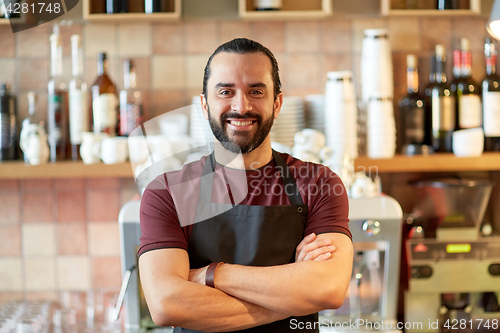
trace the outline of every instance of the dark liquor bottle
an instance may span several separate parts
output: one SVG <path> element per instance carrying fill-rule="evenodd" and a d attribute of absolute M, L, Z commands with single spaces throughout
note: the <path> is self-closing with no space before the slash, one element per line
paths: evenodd
<path fill-rule="evenodd" d="M 439 152 L 452 152 L 452 135 L 455 128 L 455 101 L 450 88 L 445 71 L 446 65 L 445 48 L 441 45 L 436 45 L 436 54 L 435 58 L 436 68 L 436 84 L 432 87 L 431 94 L 431 105 L 432 131 L 431 140 L 434 151 Z"/>
<path fill-rule="evenodd" d="M 159 12 L 168 12 L 169 10 L 167 0 L 145 0 L 144 5 L 144 7 L 145 13 L 149 14 Z"/>
<path fill-rule="evenodd" d="M 132 60 L 126 59 L 124 62 L 124 88 L 120 93 L 120 125 L 119 136 L 129 136 L 134 129 L 141 125 L 143 118 L 142 97 L 140 91 L 136 90 L 136 72 Z"/>
<path fill-rule="evenodd" d="M 430 60 L 429 82 L 424 91 L 425 97 L 425 108 L 426 106 L 425 115 L 425 144 L 432 147 L 432 90 L 436 83 L 436 59 L 434 55 Z"/>
<path fill-rule="evenodd" d="M 425 105 L 423 96 L 419 92 L 419 84 L 417 58 L 413 55 L 407 55 L 407 95 L 402 98 L 399 102 L 400 122 L 400 132 L 403 138 L 403 153 L 410 154 L 422 153 L 422 148 L 425 143 Z"/>
<path fill-rule="evenodd" d="M 80 35 L 71 35 L 72 61 L 72 75 L 73 77 L 69 85 L 69 124 L 72 160 L 79 160 L 79 152 L 82 141 L 82 132 L 86 132 L 88 131 L 87 94 L 87 85 L 83 79 L 83 58 L 81 44 L 81 39 Z"/>
<path fill-rule="evenodd" d="M 0 161 L 11 160 L 17 159 L 18 135 L 17 124 L 16 100 L 10 93 L 10 85 L 7 83 L 3 83 L 0 87 Z"/>
<path fill-rule="evenodd" d="M 100 53 L 98 56 L 98 76 L 92 87 L 92 125 L 94 133 L 106 133 L 112 136 L 116 135 L 118 127 L 118 106 L 117 91 L 116 87 L 108 76 L 108 61 L 106 53 Z"/>
<path fill-rule="evenodd" d="M 457 0 L 438 0 L 437 3 L 437 9 L 441 10 L 456 9 L 458 8 Z"/>
<path fill-rule="evenodd" d="M 497 52 L 496 46 L 492 39 L 486 37 L 485 42 L 486 70 L 486 76 L 482 82 L 483 100 L 483 126 L 485 134 L 485 151 L 500 151 L 500 78 L 496 72 Z"/>
<path fill-rule="evenodd" d="M 57 28 L 50 37 L 51 47 L 51 79 L 48 84 L 48 110 L 47 114 L 48 134 L 48 139 L 50 151 L 50 161 L 53 162 L 69 158 L 68 100 L 68 86 L 62 75 L 62 39 Z"/>
<path fill-rule="evenodd" d="M 128 0 L 106 0 L 105 8 L 105 12 L 109 14 L 121 13 L 125 13 L 128 12 Z"/>
<path fill-rule="evenodd" d="M 456 88 L 457 107 L 456 112 L 456 130 L 461 129 L 476 128 L 481 126 L 482 122 L 481 96 L 480 87 L 472 78 L 472 59 L 470 49 L 469 40 L 465 38 L 461 38 L 461 78 L 458 82 Z"/>

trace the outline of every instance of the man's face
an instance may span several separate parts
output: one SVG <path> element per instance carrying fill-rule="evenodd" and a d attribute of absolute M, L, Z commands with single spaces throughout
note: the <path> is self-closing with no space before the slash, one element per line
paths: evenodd
<path fill-rule="evenodd" d="M 261 53 L 241 54 L 222 52 L 213 57 L 210 67 L 211 74 L 207 84 L 207 95 L 202 101 L 203 108 L 205 116 L 209 121 L 215 137 L 226 149 L 236 153 L 249 153 L 261 145 L 265 140 L 269 140 L 269 133 L 274 121 L 277 117 L 281 107 L 282 94 L 274 98 L 272 75 L 272 66 L 268 57 Z"/>

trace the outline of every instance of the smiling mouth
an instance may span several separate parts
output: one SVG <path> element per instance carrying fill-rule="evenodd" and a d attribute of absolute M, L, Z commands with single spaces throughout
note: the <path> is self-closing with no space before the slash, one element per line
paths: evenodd
<path fill-rule="evenodd" d="M 248 120 L 240 121 L 232 120 L 228 120 L 226 122 L 234 126 L 240 127 L 249 126 L 256 122 L 256 120 Z"/>

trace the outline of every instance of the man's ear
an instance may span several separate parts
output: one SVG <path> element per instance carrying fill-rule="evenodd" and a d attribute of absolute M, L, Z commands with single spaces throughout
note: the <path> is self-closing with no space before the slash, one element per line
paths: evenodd
<path fill-rule="evenodd" d="M 283 102 L 283 95 L 284 94 L 280 93 L 276 96 L 274 103 L 274 119 L 278 119 L 277 118 L 280 112 Z"/>
<path fill-rule="evenodd" d="M 208 121 L 208 105 L 204 94 L 200 94 L 201 104 L 203 114 L 206 120 L 207 119 Z"/>

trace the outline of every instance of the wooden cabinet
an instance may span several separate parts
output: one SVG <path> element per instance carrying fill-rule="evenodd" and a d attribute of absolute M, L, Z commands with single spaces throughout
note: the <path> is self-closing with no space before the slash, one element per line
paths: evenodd
<path fill-rule="evenodd" d="M 469 15 L 479 15 L 481 11 L 481 4 L 480 0 L 456 0 L 459 9 L 439 10 L 436 7 L 437 0 L 381 0 L 381 12 L 383 16 L 446 16 Z M 406 9 L 409 7 L 414 9 Z"/>
<path fill-rule="evenodd" d="M 144 13 L 144 0 L 138 0 L 130 1 L 130 6 L 129 11 L 131 12 L 126 13 L 108 14 L 104 12 L 105 4 L 105 0 L 83 0 L 83 19 L 86 20 L 96 22 L 105 22 L 126 21 L 130 22 L 145 21 L 173 21 L 180 20 L 181 16 L 181 0 L 167 0 L 167 11 L 165 12 L 148 14 Z"/>
<path fill-rule="evenodd" d="M 332 15 L 331 0 L 310 0 L 306 1 L 302 0 L 284 0 L 282 9 L 277 11 L 259 11 L 254 9 L 253 0 L 239 0 L 239 15 L 242 19 L 253 20 L 277 20 L 300 19 L 316 19 Z"/>

